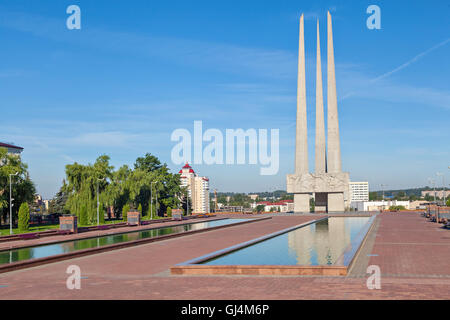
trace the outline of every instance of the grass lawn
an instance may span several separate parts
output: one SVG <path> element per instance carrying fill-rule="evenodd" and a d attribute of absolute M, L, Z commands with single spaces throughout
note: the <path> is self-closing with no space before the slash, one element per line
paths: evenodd
<path fill-rule="evenodd" d="M 18 228 L 13 228 L 13 234 L 28 233 L 50 230 L 55 229 L 59 229 L 59 224 L 53 224 L 55 225 L 36 226 L 32 226 L 28 231 L 24 232 L 19 232 Z M 10 230 L 11 229 L 8 228 L 4 229 L 0 229 L 0 236 L 3 236 L 10 235 Z M 100 224 L 102 225 L 118 223 L 124 222 L 121 220 L 110 220 Z M 88 225 L 84 225 L 78 224 L 78 227 L 83 227 L 96 226 L 96 222 L 95 224 Z"/>
<path fill-rule="evenodd" d="M 13 228 L 13 234 L 28 233 L 50 230 L 59 228 L 59 224 L 53 224 L 55 225 L 37 226 L 32 226 L 28 231 L 24 232 L 19 232 L 18 228 Z M 109 220 L 102 223 L 100 225 L 114 224 L 117 223 L 121 223 L 124 221 L 120 220 Z M 0 236 L 5 236 L 10 234 L 10 230 L 11 229 L 8 228 L 4 229 L 0 229 Z M 83 225 L 78 223 L 78 227 L 83 227 L 96 226 L 96 223 L 89 225 Z M 145 221 L 147 220 L 151 220 L 149 216 L 144 216 L 140 219 Z M 166 218 L 168 217 L 163 217 L 155 216 L 154 215 L 153 220 Z"/>
<path fill-rule="evenodd" d="M 54 225 L 39 226 L 31 227 L 28 231 L 24 232 L 19 232 L 18 228 L 13 228 L 13 234 L 26 233 L 36 232 L 40 231 L 44 231 L 53 229 L 57 229 L 59 228 L 59 224 L 56 224 Z M 10 235 L 10 229 L 8 228 L 6 229 L 0 229 L 0 236 L 3 236 Z"/>
<path fill-rule="evenodd" d="M 147 216 L 143 216 L 141 217 L 141 221 L 143 221 L 152 220 L 148 214 Z M 153 216 L 153 220 L 162 219 L 166 218 L 168 217 Z"/>

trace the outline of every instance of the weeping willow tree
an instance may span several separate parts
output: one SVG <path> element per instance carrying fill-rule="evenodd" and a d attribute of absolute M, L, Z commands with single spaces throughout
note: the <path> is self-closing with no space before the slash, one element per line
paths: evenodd
<path fill-rule="evenodd" d="M 116 216 L 122 215 L 125 206 L 131 210 L 136 210 L 140 207 L 143 214 L 148 214 L 152 206 L 154 215 L 163 214 L 168 207 L 178 207 L 180 201 L 177 195 L 181 192 L 179 175 L 170 173 L 166 164 L 161 164 L 158 158 L 150 154 L 144 156 L 137 159 L 133 169 L 124 165 L 114 172 L 114 167 L 109 164 L 110 157 L 104 155 L 100 156 L 93 164 L 83 165 L 76 163 L 66 166 L 66 183 L 63 187 L 68 196 L 65 208 L 79 217 L 80 224 L 93 224 L 97 222 L 97 182 L 99 192 L 100 216 L 104 214 L 104 208 L 113 206 Z"/>
<path fill-rule="evenodd" d="M 83 165 L 76 163 L 66 166 L 66 183 L 64 191 L 69 195 L 65 206 L 71 213 L 76 215 L 79 219 L 81 224 L 91 224 L 96 223 L 97 217 L 97 188 L 98 186 L 99 196 L 102 205 L 105 205 L 106 199 L 104 192 L 108 184 L 107 180 L 112 178 L 113 172 L 113 167 L 109 163 L 110 158 L 106 154 L 98 157 L 94 164 Z"/>

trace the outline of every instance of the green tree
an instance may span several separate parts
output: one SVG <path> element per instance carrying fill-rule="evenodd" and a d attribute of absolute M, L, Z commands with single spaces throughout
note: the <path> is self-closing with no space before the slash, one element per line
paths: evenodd
<path fill-rule="evenodd" d="M 179 195 L 181 191 L 179 174 L 171 174 L 166 164 L 162 164 L 157 157 L 148 153 L 143 157 L 138 157 L 133 170 L 125 165 L 115 171 L 113 167 L 109 165 L 109 157 L 105 155 L 98 157 L 94 164 L 82 165 L 75 163 L 66 166 L 66 183 L 61 189 L 67 196 L 65 208 L 73 214 L 80 216 L 82 205 L 87 205 L 88 223 L 96 223 L 97 183 L 99 188 L 99 199 L 103 207 L 113 207 L 117 217 L 121 215 L 123 207 L 128 204 L 132 208 L 138 208 L 142 214 L 150 212 L 150 204 L 152 199 L 155 212 L 165 212 L 168 207 L 179 207 L 180 202 Z"/>
<path fill-rule="evenodd" d="M 85 220 L 85 218 L 81 219 L 81 209 L 84 215 L 86 212 L 86 224 L 96 223 L 97 185 L 98 183 L 99 196 L 103 204 L 107 198 L 104 194 L 104 192 L 108 184 L 107 179 L 111 179 L 113 172 L 113 167 L 109 165 L 109 156 L 103 155 L 96 159 L 94 164 L 83 165 L 76 163 L 66 166 L 66 177 L 67 183 L 64 187 L 63 192 L 67 193 L 68 197 L 65 206 L 68 211 L 78 216 L 80 220 Z"/>
<path fill-rule="evenodd" d="M 150 172 L 158 170 L 162 168 L 163 166 L 157 157 L 152 155 L 148 153 L 143 157 L 139 157 L 136 159 L 135 166 L 134 164 L 135 169 L 139 169 Z"/>
<path fill-rule="evenodd" d="M 86 205 L 87 204 L 82 204 L 80 209 L 79 216 L 79 220 L 81 225 L 87 225 L 88 223 L 88 209 Z"/>
<path fill-rule="evenodd" d="M 315 200 L 314 198 L 310 198 L 310 212 L 314 212 L 315 210 Z"/>
<path fill-rule="evenodd" d="M 18 204 L 26 202 L 31 203 L 34 199 L 35 191 L 35 187 L 29 176 L 28 170 L 28 166 L 22 162 L 20 155 L 9 154 L 6 148 L 0 147 L 0 214 L 1 218 L 0 222 L 6 222 L 7 217 L 9 216 L 10 176 L 11 174 L 12 188 L 12 192 L 15 204 L 12 209 L 13 217 L 13 221 L 17 220 L 19 206 Z"/>
<path fill-rule="evenodd" d="M 65 190 L 66 188 L 66 184 L 64 180 L 63 181 L 63 185 L 54 197 L 50 202 L 49 205 L 48 213 L 51 214 L 57 213 L 64 214 L 68 214 L 70 213 L 65 207 L 68 198 L 68 194 Z"/>
<path fill-rule="evenodd" d="M 167 217 L 172 217 L 172 211 L 171 207 L 168 207 L 166 213 L 167 213 Z"/>
<path fill-rule="evenodd" d="M 369 192 L 369 200 L 372 201 L 382 200 L 381 198 L 383 197 L 377 192 Z"/>
<path fill-rule="evenodd" d="M 189 213 L 190 216 L 192 213 L 192 199 L 189 197 L 187 188 L 185 187 L 183 187 L 181 192 L 182 196 L 181 206 L 185 215 L 186 215 Z"/>
<path fill-rule="evenodd" d="M 259 213 L 264 211 L 265 207 L 264 205 L 257 205 L 256 208 L 256 212 L 257 212 Z"/>
<path fill-rule="evenodd" d="M 286 193 L 284 194 L 280 197 L 280 200 L 293 200 L 294 198 L 294 196 L 295 195 Z"/>
<path fill-rule="evenodd" d="M 138 211 L 142 217 L 142 206 L 143 205 L 139 204 L 138 209 Z"/>
<path fill-rule="evenodd" d="M 396 194 L 395 199 L 401 200 L 406 197 L 406 195 L 404 191 L 400 191 Z"/>
<path fill-rule="evenodd" d="M 148 209 L 147 214 L 152 219 L 156 219 L 158 218 L 156 205 L 155 202 L 152 207 L 151 205 Z M 152 212 L 151 213 L 151 208 L 154 211 Z"/>
<path fill-rule="evenodd" d="M 29 230 L 30 210 L 28 205 L 25 201 L 25 203 L 22 203 L 20 207 L 19 212 L 18 226 L 19 232 L 24 232 Z"/>

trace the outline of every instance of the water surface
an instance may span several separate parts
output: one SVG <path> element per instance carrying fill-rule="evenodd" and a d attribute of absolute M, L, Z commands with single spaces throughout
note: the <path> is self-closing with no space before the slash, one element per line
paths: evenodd
<path fill-rule="evenodd" d="M 352 241 L 369 221 L 370 217 L 331 217 L 325 220 L 302 227 L 275 237 L 204 262 L 201 264 L 212 265 L 309 265 L 313 266 L 318 265 L 332 265 L 341 256 Z"/>
<path fill-rule="evenodd" d="M 227 225 L 244 221 L 247 219 L 224 219 L 222 220 L 208 221 L 188 224 L 170 227 L 164 227 L 150 230 L 146 230 L 120 234 L 104 236 L 87 239 L 83 239 L 44 245 L 16 249 L 0 252 L 0 264 L 6 264 L 14 262 L 46 257 L 75 251 L 84 249 L 100 247 L 107 245 L 154 237 L 171 234 L 180 233 L 193 230 L 197 230 L 219 226 Z"/>

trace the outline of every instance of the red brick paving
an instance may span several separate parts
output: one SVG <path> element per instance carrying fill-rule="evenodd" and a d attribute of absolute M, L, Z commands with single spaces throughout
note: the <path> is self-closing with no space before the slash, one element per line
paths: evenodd
<path fill-rule="evenodd" d="M 440 230 L 438 225 L 429 223 L 417 214 L 396 214 L 387 213 L 379 216 L 380 224 L 372 254 L 380 255 L 370 259 L 370 263 L 379 265 L 382 273 L 381 290 L 368 290 L 366 284 L 366 278 L 334 277 L 221 276 L 171 276 L 168 272 L 169 267 L 180 262 L 297 224 L 302 223 L 320 216 L 307 216 L 275 217 L 270 220 L 208 232 L 70 260 L 0 275 L 0 299 L 7 299 L 450 299 L 450 275 L 449 264 L 450 230 Z M 81 290 L 66 290 L 66 267 L 71 264 L 80 265 L 83 277 Z M 417 243 L 421 243 L 430 250 L 423 250 Z"/>
<path fill-rule="evenodd" d="M 371 257 L 369 264 L 380 265 L 382 274 L 390 275 L 426 277 L 435 276 L 445 276 L 450 278 L 450 230 L 443 229 L 441 224 L 433 223 L 418 214 L 410 213 L 386 213 L 379 216 L 381 220 L 373 250 L 378 256 Z"/>

